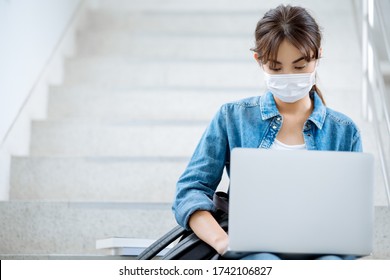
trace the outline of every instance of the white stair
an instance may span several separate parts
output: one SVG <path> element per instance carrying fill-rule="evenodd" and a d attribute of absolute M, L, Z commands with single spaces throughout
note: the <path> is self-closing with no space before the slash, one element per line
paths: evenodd
<path fill-rule="evenodd" d="M 153 58 L 153 60 L 163 60 L 169 58 L 177 60 L 228 60 L 247 61 L 252 58 L 250 50 L 253 46 L 253 40 L 251 35 L 241 36 L 243 35 L 231 36 L 195 35 L 190 35 L 186 36 L 185 34 L 173 35 L 150 34 L 146 35 L 139 34 L 130 36 L 124 32 L 84 32 L 79 35 L 81 47 L 80 52 L 80 56 L 89 56 L 93 55 L 106 56 L 110 56 L 113 52 L 117 55 L 129 56 L 135 59 L 140 58 Z M 160 48 L 155 45 L 156 41 L 165 48 Z M 193 50 L 190 54 L 189 49 Z"/>
<path fill-rule="evenodd" d="M 259 65 L 255 62 L 237 61 L 233 62 L 229 61 L 219 61 L 189 60 L 175 61 L 148 59 L 149 60 L 136 59 L 125 57 L 91 57 L 70 58 L 65 71 L 70 74 L 66 75 L 65 85 L 70 86 L 87 83 L 95 86 L 99 86 L 107 87 L 111 86 L 120 87 L 148 87 L 152 86 L 165 88 L 176 87 L 193 87 L 220 88 L 221 86 L 238 90 L 247 89 L 257 89 L 263 87 L 264 81 L 264 77 Z M 321 79 L 324 83 L 331 82 L 333 88 L 343 90 L 354 90 L 358 91 L 361 87 L 360 83 L 356 83 L 357 79 L 361 80 L 360 63 L 353 61 L 349 62 L 341 61 L 329 61 L 329 65 L 321 65 L 318 70 Z M 334 71 L 335 68 L 341 68 L 345 70 L 341 80 L 339 72 Z"/>
<path fill-rule="evenodd" d="M 151 89 L 121 89 L 114 86 L 105 88 L 84 85 L 82 86 L 77 86 L 57 88 L 53 87 L 48 110 L 49 118 L 53 120 L 61 120 L 68 119 L 100 121 L 121 121 L 122 123 L 134 121 L 167 121 L 171 122 L 190 121 L 202 121 L 207 124 L 223 103 L 251 96 L 255 96 L 262 92 L 262 89 L 248 90 L 243 89 L 233 90 L 228 88 L 211 90 L 199 87 L 163 89 L 159 88 Z"/>
<path fill-rule="evenodd" d="M 205 129 L 207 124 L 203 123 L 185 121 L 183 122 L 161 123 L 157 122 L 135 123 L 95 122 L 87 121 L 83 122 L 79 121 L 49 121 L 45 122 L 37 122 L 33 124 L 33 132 L 31 142 L 31 151 L 32 155 L 57 155 L 70 156 L 79 155 L 86 156 L 90 155 L 101 156 L 132 156 L 139 157 L 146 156 L 150 157 L 177 156 L 182 156 L 187 157 L 192 153 L 196 146 Z"/>
<path fill-rule="evenodd" d="M 176 182 L 188 163 L 189 157 L 110 157 L 106 156 L 98 157 L 52 157 L 15 157 L 12 163 L 11 180 L 12 186 L 11 199 L 26 200 L 54 200 L 77 201 L 104 201 L 143 202 L 157 202 L 172 203 L 174 196 Z M 223 178 L 222 186 L 227 184 L 227 179 Z"/>
<path fill-rule="evenodd" d="M 0 202 L 0 218 L 2 222 L 2 228 L 0 232 L 0 241 L 1 255 L 39 255 L 43 256 L 52 255 L 73 255 L 77 256 L 86 255 L 90 256 L 97 255 L 96 246 L 96 240 L 112 236 L 130 236 L 134 238 L 146 238 L 155 239 L 169 230 L 175 225 L 170 209 L 170 205 L 161 203 L 153 204 L 145 204 L 100 202 L 46 202 L 38 201 L 22 201 Z"/>
<path fill-rule="evenodd" d="M 169 202 L 173 200 L 175 180 L 185 168 L 187 158 L 161 158 L 148 158 L 106 157 L 31 157 L 29 158 L 14 158 L 12 164 L 11 183 L 12 181 L 11 199 L 21 199 L 62 200 L 111 201 L 142 202 L 147 201 L 156 202 L 160 201 Z"/>
<path fill-rule="evenodd" d="M 254 43 L 253 34 L 257 20 L 269 9 L 277 6 L 280 1 L 236 0 L 201 1 L 179 0 L 95 0 L 78 32 L 78 53 L 67 60 L 64 84 L 50 89 L 47 120 L 32 123 L 30 156 L 12 158 L 10 202 L 0 202 L 0 256 L 4 259 L 88 259 L 111 258 L 95 248 L 96 240 L 117 237 L 156 239 L 176 224 L 170 209 L 174 194 L 176 181 L 184 170 L 197 143 L 209 121 L 223 103 L 261 94 L 264 90 L 263 74 L 250 49 Z M 311 9 L 324 30 L 324 56 L 318 68 L 321 88 L 330 107 L 344 112 L 354 119 L 361 129 L 366 152 L 376 153 L 375 137 L 371 125 L 360 118 L 361 70 L 359 44 L 350 1 L 294 1 Z M 389 209 L 385 207 L 386 201 L 378 163 L 376 192 L 375 251 L 372 258 L 390 258 Z M 225 174 L 220 186 L 225 186 L 229 183 Z"/>

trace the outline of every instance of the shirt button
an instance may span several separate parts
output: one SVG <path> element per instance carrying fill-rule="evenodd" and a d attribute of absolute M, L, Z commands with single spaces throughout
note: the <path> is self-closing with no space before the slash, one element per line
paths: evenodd
<path fill-rule="evenodd" d="M 278 127 L 276 126 L 274 124 L 273 129 L 276 129 Z"/>
<path fill-rule="evenodd" d="M 280 121 L 282 119 L 279 117 L 277 117 L 277 121 Z"/>

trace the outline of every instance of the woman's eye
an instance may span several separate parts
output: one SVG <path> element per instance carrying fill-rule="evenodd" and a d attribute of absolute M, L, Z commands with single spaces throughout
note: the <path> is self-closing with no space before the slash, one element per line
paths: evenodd
<path fill-rule="evenodd" d="M 281 70 L 281 68 L 268 68 L 272 71 L 275 71 L 276 72 Z"/>
<path fill-rule="evenodd" d="M 300 70 L 304 69 L 306 66 L 307 65 L 302 65 L 304 66 L 296 66 L 295 69 Z"/>

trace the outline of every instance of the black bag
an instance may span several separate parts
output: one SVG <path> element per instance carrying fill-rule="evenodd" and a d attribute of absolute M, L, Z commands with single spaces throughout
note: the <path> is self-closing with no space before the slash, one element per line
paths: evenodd
<path fill-rule="evenodd" d="M 200 260 L 219 259 L 220 255 L 210 246 L 197 237 L 194 232 L 185 229 L 178 225 L 157 240 L 136 257 L 139 260 L 149 260 L 153 258 L 166 247 L 174 241 L 180 238 L 179 242 L 164 255 L 161 259 L 168 260 Z M 222 228 L 227 232 L 228 230 L 228 194 L 220 191 L 214 193 L 213 200 L 214 204 L 217 210 L 214 216 Z"/>

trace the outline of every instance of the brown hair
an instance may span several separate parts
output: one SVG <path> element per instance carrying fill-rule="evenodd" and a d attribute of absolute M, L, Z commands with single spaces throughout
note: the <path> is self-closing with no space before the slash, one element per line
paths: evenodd
<path fill-rule="evenodd" d="M 261 63 L 265 64 L 270 60 L 277 61 L 277 52 L 282 41 L 286 39 L 299 50 L 304 56 L 306 61 L 310 61 L 313 59 L 319 59 L 320 54 L 319 51 L 321 44 L 321 32 L 317 23 L 307 10 L 301 7 L 286 5 L 288 6 L 281 5 L 268 11 L 264 16 L 257 24 L 255 32 L 255 47 L 250 49 L 258 54 Z M 316 91 L 324 104 L 325 102 L 321 92 L 315 84 L 311 90 L 311 92 Z"/>

